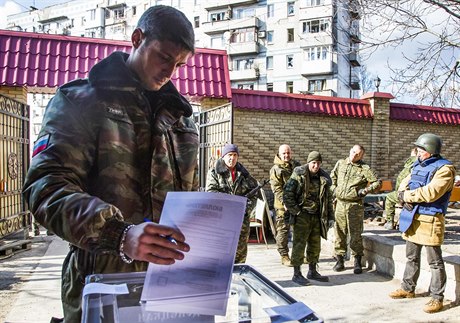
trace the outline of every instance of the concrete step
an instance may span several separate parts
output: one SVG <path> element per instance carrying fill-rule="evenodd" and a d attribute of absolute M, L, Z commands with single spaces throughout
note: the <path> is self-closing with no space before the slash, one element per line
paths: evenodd
<path fill-rule="evenodd" d="M 406 245 L 399 232 L 393 230 L 387 231 L 381 227 L 369 228 L 369 227 L 364 230 L 363 236 L 364 252 L 365 254 L 363 263 L 370 269 L 374 269 L 379 273 L 400 280 L 402 280 L 406 262 L 405 249 Z M 447 283 L 445 293 L 445 298 L 453 301 L 458 304 L 460 301 L 460 255 L 459 257 L 460 245 L 456 244 L 442 245 L 447 278 Z M 421 269 L 419 278 L 417 284 L 417 291 L 428 291 L 431 278 L 431 271 L 426 259 L 426 250 L 422 247 L 421 262 Z M 334 247 L 333 242 L 335 239 L 334 230 L 329 230 L 328 235 L 328 240 L 322 240 L 322 253 L 334 255 Z"/>

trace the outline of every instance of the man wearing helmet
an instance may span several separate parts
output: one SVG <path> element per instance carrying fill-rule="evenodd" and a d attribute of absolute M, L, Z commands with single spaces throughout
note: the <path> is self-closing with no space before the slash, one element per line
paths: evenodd
<path fill-rule="evenodd" d="M 427 259 L 430 266 L 432 275 L 429 289 L 431 298 L 424 308 L 424 312 L 431 313 L 439 312 L 443 307 L 444 291 L 446 287 L 446 274 L 441 247 L 444 239 L 445 221 L 444 217 L 446 212 L 455 177 L 455 167 L 440 155 L 442 144 L 441 138 L 435 134 L 425 133 L 420 136 L 414 144 L 417 148 L 417 161 L 415 161 L 411 175 L 407 177 L 400 187 L 406 189 L 398 192 L 398 198 L 403 207 L 400 218 L 400 229 L 406 242 L 406 256 L 407 260 L 401 288 L 389 294 L 390 298 L 415 298 L 415 290 L 420 271 L 421 249 L 425 245 L 427 255 Z"/>

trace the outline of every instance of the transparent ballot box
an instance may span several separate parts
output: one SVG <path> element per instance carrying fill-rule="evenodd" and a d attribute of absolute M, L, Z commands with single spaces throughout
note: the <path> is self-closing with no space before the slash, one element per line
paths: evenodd
<path fill-rule="evenodd" d="M 323 322 L 307 305 L 297 301 L 283 290 L 280 286 L 271 281 L 250 265 L 234 265 L 226 315 L 218 316 L 178 313 L 150 311 L 145 303 L 140 301 L 146 272 L 111 274 L 94 274 L 86 277 L 86 284 L 102 283 L 108 285 L 126 284 L 129 294 L 106 294 L 98 293 L 88 294 L 83 297 L 83 312 L 82 323 L 149 322 L 185 323 L 194 322 L 205 323 L 210 322 L 253 322 L 257 323 L 268 322 Z M 294 320 L 285 317 L 282 313 L 283 311 L 290 313 L 294 312 L 299 316 Z"/>

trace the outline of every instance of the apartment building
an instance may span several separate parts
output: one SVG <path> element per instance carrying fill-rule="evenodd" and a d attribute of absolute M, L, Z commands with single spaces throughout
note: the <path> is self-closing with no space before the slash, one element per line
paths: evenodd
<path fill-rule="evenodd" d="M 292 1 L 270 0 L 218 0 L 210 1 L 188 0 L 161 0 L 153 1 L 131 0 L 75 0 L 70 2 L 52 6 L 39 10 L 32 10 L 7 17 L 8 29 L 36 32 L 72 35 L 73 36 L 128 40 L 137 20 L 148 7 L 157 4 L 171 5 L 183 11 L 194 26 L 196 34 L 196 47 L 226 49 L 229 56 L 230 79 L 234 88 L 358 98 L 360 94 L 359 69 L 359 16 L 355 0 L 302 0 Z"/>

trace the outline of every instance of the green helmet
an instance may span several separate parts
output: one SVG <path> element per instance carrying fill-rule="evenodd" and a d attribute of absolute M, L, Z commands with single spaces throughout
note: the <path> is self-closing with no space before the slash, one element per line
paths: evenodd
<path fill-rule="evenodd" d="M 441 137 L 431 133 L 427 133 L 420 135 L 414 145 L 423 149 L 433 155 L 439 154 L 441 153 L 442 141 Z"/>

